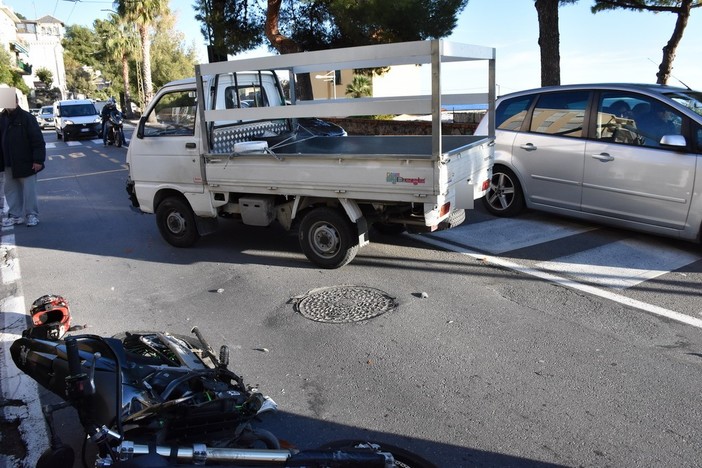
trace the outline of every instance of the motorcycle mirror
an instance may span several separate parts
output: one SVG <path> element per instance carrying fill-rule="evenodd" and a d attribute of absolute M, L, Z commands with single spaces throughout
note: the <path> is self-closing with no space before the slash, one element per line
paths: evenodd
<path fill-rule="evenodd" d="M 75 457 L 74 451 L 69 445 L 61 444 L 54 447 L 52 447 L 43 452 L 37 461 L 36 468 L 73 468 Z"/>

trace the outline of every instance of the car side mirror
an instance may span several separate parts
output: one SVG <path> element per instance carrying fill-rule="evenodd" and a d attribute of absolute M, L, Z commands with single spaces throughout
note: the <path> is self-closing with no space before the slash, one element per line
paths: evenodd
<path fill-rule="evenodd" d="M 144 138 L 144 127 L 146 119 L 143 115 L 139 120 L 139 121 L 136 134 L 137 138 L 142 139 Z"/>
<path fill-rule="evenodd" d="M 687 143 L 685 137 L 682 135 L 665 135 L 661 138 L 660 143 L 663 147 L 664 146 L 679 148 L 681 149 L 687 147 Z"/>

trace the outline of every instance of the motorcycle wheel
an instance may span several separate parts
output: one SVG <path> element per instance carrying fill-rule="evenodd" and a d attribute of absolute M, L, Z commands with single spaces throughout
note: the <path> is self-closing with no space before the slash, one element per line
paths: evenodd
<path fill-rule="evenodd" d="M 377 447 L 377 451 L 388 452 L 392 454 L 395 461 L 395 466 L 399 468 L 437 468 L 437 466 L 420 456 L 402 448 L 381 442 L 376 441 L 358 440 L 341 440 L 328 443 L 319 449 L 324 450 L 363 451 L 371 450 L 367 445 L 372 445 Z"/>
<path fill-rule="evenodd" d="M 116 133 L 115 146 L 119 148 L 122 147 L 123 143 L 123 137 L 120 132 L 118 132 Z"/>

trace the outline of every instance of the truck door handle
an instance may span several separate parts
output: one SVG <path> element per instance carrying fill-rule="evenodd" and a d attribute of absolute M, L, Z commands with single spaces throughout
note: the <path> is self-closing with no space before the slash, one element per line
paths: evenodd
<path fill-rule="evenodd" d="M 614 157 L 613 157 L 607 153 L 599 153 L 601 154 L 596 154 L 592 155 L 592 158 L 599 160 L 603 162 L 608 162 L 614 160 Z"/>
<path fill-rule="evenodd" d="M 537 148 L 534 144 L 530 143 L 529 143 L 522 145 L 519 147 L 527 151 L 533 151 L 537 149 Z"/>
<path fill-rule="evenodd" d="M 185 147 L 189 149 L 195 149 L 196 147 L 196 143 L 190 142 L 189 142 L 185 144 Z"/>

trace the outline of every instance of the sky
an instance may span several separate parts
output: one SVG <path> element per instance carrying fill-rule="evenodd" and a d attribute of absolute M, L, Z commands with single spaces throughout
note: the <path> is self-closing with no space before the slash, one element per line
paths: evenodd
<path fill-rule="evenodd" d="M 559 9 L 561 83 L 614 82 L 654 83 L 662 55 L 662 49 L 670 38 L 677 16 L 667 13 L 634 12 L 626 11 L 605 12 L 594 15 L 589 11 L 593 0 L 580 0 L 577 4 L 564 6 Z M 469 0 L 468 5 L 460 15 L 456 29 L 447 39 L 456 42 L 492 47 L 496 48 L 497 60 L 496 81 L 499 95 L 540 86 L 540 53 L 538 45 L 538 22 L 533 0 Z M 29 19 L 52 15 L 68 25 L 78 23 L 89 27 L 96 18 L 105 19 L 113 5 L 111 0 L 0 0 Z M 702 91 L 702 8 L 693 11 L 677 51 L 669 84 L 680 85 L 680 80 L 692 88 Z M 177 14 L 178 20 L 176 27 L 186 35 L 186 45 L 194 45 L 201 61 L 206 61 L 205 40 L 200 32 L 199 23 L 194 19 L 193 0 L 170 0 L 171 9 Z M 443 86 L 444 92 L 482 92 L 483 77 L 476 78 L 475 85 L 468 77 L 476 72 L 469 70 L 448 70 L 444 67 L 445 80 Z M 261 49 L 246 56 L 268 55 L 267 50 Z"/>

